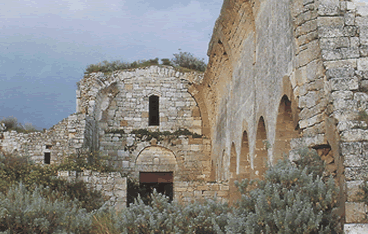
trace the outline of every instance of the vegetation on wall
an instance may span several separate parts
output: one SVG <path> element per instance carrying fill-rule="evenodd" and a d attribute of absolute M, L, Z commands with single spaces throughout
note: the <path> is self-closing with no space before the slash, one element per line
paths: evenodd
<path fill-rule="evenodd" d="M 109 157 L 107 156 L 103 156 L 98 152 L 91 152 L 87 151 L 89 152 L 85 152 L 78 154 L 73 154 L 66 157 L 62 160 L 60 164 L 57 165 L 57 170 L 60 171 L 76 171 L 78 172 L 86 170 L 90 170 L 100 172 L 114 172 L 115 170 L 109 165 L 108 161 Z"/>
<path fill-rule="evenodd" d="M 135 134 L 136 136 L 137 137 L 142 139 L 143 140 L 149 141 L 153 138 L 157 139 L 159 141 L 163 140 L 165 137 L 172 138 L 176 138 L 180 136 L 190 136 L 194 138 L 200 138 L 203 136 L 196 133 L 194 133 L 184 128 L 185 129 L 180 129 L 173 132 L 168 131 L 160 132 L 159 130 L 155 131 L 151 131 L 146 129 L 136 129 L 132 131 L 131 130 L 131 134 Z"/>
<path fill-rule="evenodd" d="M 13 130 L 18 132 L 19 133 L 26 133 L 35 132 L 39 132 L 31 123 L 27 123 L 23 124 L 19 123 L 16 117 L 10 116 L 11 117 L 2 118 L 4 119 L 0 120 L 0 123 L 3 123 L 5 126 L 5 130 L 7 131 L 11 131 Z"/>
<path fill-rule="evenodd" d="M 136 68 L 145 67 L 153 65 L 160 65 L 173 66 L 181 72 L 199 71 L 204 72 L 207 66 L 203 59 L 195 58 L 191 53 L 178 51 L 180 52 L 174 55 L 172 59 L 165 58 L 161 59 L 161 65 L 159 62 L 159 58 L 152 59 L 146 60 L 141 60 L 135 61 L 131 63 L 127 62 L 123 62 L 119 60 L 108 62 L 110 61 L 104 61 L 96 64 L 92 64 L 88 65 L 86 69 L 85 74 L 89 74 L 95 72 L 100 72 L 107 73 L 112 72 L 118 70 L 132 69 Z"/>
<path fill-rule="evenodd" d="M 173 64 L 177 66 L 194 70 L 204 72 L 207 66 L 203 59 L 199 59 L 193 56 L 191 53 L 179 51 L 179 53 L 175 54 L 174 53 L 174 57 L 172 60 Z"/>

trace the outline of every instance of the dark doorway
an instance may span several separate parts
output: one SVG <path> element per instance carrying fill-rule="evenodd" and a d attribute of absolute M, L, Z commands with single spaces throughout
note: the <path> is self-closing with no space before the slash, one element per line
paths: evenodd
<path fill-rule="evenodd" d="M 45 152 L 44 155 L 44 164 L 50 164 L 51 156 L 52 155 L 48 152 Z"/>
<path fill-rule="evenodd" d="M 140 194 L 142 198 L 150 200 L 150 194 L 153 193 L 153 192 L 155 188 L 157 192 L 169 197 L 170 202 L 171 201 L 173 200 L 173 173 L 171 172 L 140 172 L 140 188 L 141 194 Z"/>
<path fill-rule="evenodd" d="M 149 126 L 159 126 L 159 97 L 154 95 L 153 95 L 149 97 Z"/>

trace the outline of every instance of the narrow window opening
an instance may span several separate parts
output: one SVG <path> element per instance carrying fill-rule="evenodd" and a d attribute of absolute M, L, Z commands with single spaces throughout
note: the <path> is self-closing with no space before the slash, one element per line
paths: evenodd
<path fill-rule="evenodd" d="M 51 149 L 52 147 L 52 145 L 46 145 L 46 149 Z"/>
<path fill-rule="evenodd" d="M 50 164 L 51 157 L 51 153 L 47 152 L 45 152 L 44 155 L 44 164 Z"/>
<path fill-rule="evenodd" d="M 154 95 L 153 95 L 149 97 L 149 126 L 159 126 L 159 97 Z"/>

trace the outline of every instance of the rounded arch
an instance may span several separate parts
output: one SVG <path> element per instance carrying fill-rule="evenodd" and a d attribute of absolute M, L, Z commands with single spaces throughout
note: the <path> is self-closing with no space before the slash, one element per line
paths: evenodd
<path fill-rule="evenodd" d="M 274 154 L 273 160 L 273 164 L 275 163 L 280 159 L 282 159 L 284 155 L 289 153 L 290 147 L 290 140 L 299 136 L 298 130 L 295 128 L 293 118 L 292 108 L 292 104 L 290 100 L 287 95 L 283 95 L 280 101 L 277 118 L 276 127 L 275 139 L 273 152 Z"/>
<path fill-rule="evenodd" d="M 150 90 L 150 92 L 144 97 L 148 98 L 152 96 L 156 96 L 161 97 L 162 95 L 160 91 L 156 90 Z"/>
<path fill-rule="evenodd" d="M 149 146 L 140 151 L 135 161 L 135 165 L 137 170 L 142 172 L 146 171 L 155 172 L 160 172 L 175 171 L 177 166 L 177 161 L 176 156 L 173 151 L 164 147 L 160 146 Z"/>
<path fill-rule="evenodd" d="M 267 140 L 266 126 L 265 123 L 263 116 L 261 116 L 258 122 L 256 137 L 255 154 L 253 160 L 254 172 L 254 176 L 258 178 L 262 176 L 267 169 L 268 157 L 268 151 L 269 143 Z"/>
<path fill-rule="evenodd" d="M 199 116 L 202 122 L 201 123 L 201 128 L 202 126 L 201 132 L 203 135 L 209 138 L 211 134 L 211 130 L 209 122 L 206 104 L 202 95 L 197 88 L 199 86 L 195 84 L 193 84 L 188 88 L 188 92 L 192 97 L 198 106 Z"/>

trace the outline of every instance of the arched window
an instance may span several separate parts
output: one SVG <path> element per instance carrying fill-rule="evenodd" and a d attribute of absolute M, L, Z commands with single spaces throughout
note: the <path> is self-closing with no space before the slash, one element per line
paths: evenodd
<path fill-rule="evenodd" d="M 159 126 L 159 97 L 154 95 L 153 95 L 149 97 L 149 126 Z"/>

